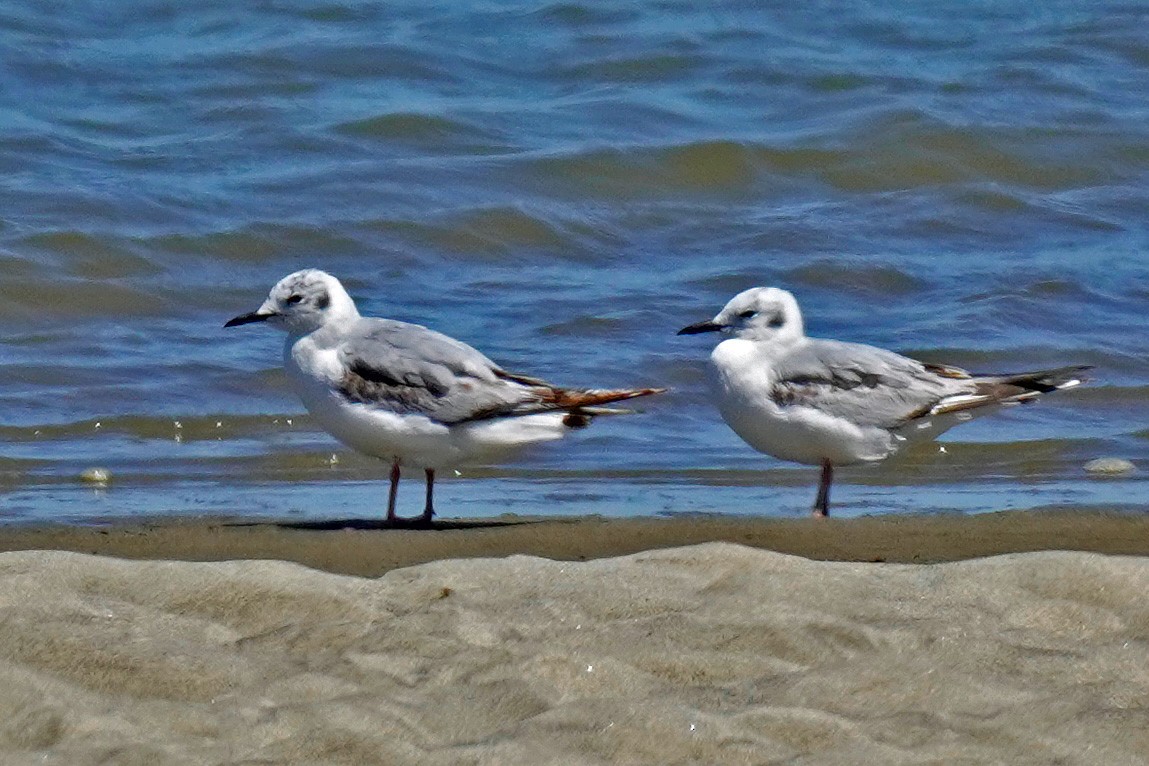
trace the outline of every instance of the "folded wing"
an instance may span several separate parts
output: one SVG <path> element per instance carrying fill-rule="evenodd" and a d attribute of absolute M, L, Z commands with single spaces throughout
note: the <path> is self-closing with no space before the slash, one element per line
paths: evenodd
<path fill-rule="evenodd" d="M 772 397 L 779 406 L 807 406 L 860 425 L 896 429 L 920 418 L 971 410 L 991 405 L 1028 401 L 1044 393 L 1077 385 L 1085 379 L 1081 375 L 1088 367 L 1077 366 L 1008 375 L 975 375 L 956 367 L 928 364 L 875 347 L 827 340 L 811 339 L 778 361 Z"/>
<path fill-rule="evenodd" d="M 662 389 L 586 390 L 559 389 L 536 378 L 509 373 L 469 345 L 422 326 L 381 319 L 363 319 L 339 350 L 344 373 L 336 388 L 347 400 L 403 414 L 419 414 L 448 425 L 502 417 L 515 417 L 551 411 L 566 411 L 580 415 L 569 424 L 582 425 L 588 415 L 601 414 L 586 408 L 658 392 Z"/>
<path fill-rule="evenodd" d="M 806 406 L 863 426 L 894 428 L 949 396 L 972 390 L 969 380 L 940 375 L 918 361 L 885 350 L 863 345 L 816 339 L 811 339 L 776 361 L 776 378 L 771 394 L 776 404 L 783 406 Z"/>

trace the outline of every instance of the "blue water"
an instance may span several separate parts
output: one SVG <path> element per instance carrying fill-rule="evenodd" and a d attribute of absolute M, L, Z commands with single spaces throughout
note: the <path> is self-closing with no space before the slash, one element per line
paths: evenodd
<path fill-rule="evenodd" d="M 441 482 L 438 507 L 447 516 L 696 513 L 805 514 L 814 493 L 815 471 L 755 454 L 724 426 L 706 395 L 703 370 L 711 339 L 674 337 L 678 327 L 712 316 L 732 294 L 759 283 L 786 287 L 800 298 L 809 333 L 871 343 L 985 372 L 1082 363 L 1098 366 L 1090 387 L 959 427 L 935 444 L 878 467 L 840 470 L 834 496 L 838 514 L 980 511 L 1071 506 L 1149 510 L 1142 471 L 1149 469 L 1149 106 L 1149 6 L 1122 3 L 696 4 L 650 1 L 604 3 L 102 2 L 67 8 L 23 2 L 0 11 L 0 521 L 83 521 L 190 514 L 291 518 L 373 517 L 382 511 L 385 467 L 347 452 L 306 418 L 279 370 L 281 338 L 269 328 L 221 329 L 223 320 L 256 307 L 279 276 L 311 265 L 343 278 L 365 312 L 423 323 L 472 343 L 508 368 L 573 386 L 671 386 L 634 417 L 611 419 L 506 466 L 464 467 Z M 1082 464 L 1102 456 L 1128 457 L 1143 470 L 1119 479 L 1090 479 Z M 104 490 L 78 480 L 89 466 L 106 466 L 115 478 Z M 422 508 L 418 477 L 403 484 L 402 511 Z"/>

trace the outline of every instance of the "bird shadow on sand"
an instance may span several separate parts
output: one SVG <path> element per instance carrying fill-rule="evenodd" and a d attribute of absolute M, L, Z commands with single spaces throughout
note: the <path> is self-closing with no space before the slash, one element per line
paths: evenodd
<path fill-rule="evenodd" d="M 292 522 L 285 521 L 273 522 L 235 522 L 226 526 L 274 526 L 281 529 L 320 531 L 356 530 L 363 531 L 400 530 L 451 531 L 518 526 L 537 522 L 527 519 L 503 520 L 497 519 L 484 520 L 478 519 L 443 520 L 425 521 L 421 518 L 405 519 L 400 518 L 393 521 L 382 519 L 340 519 Z"/>

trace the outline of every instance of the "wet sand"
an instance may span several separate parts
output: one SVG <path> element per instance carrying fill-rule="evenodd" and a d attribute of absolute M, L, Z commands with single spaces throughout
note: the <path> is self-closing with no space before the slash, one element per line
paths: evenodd
<path fill-rule="evenodd" d="M 685 519 L 459 522 L 438 530 L 305 529 L 214 520 L 87 528 L 11 526 L 0 531 L 0 659 L 0 764 L 290 764 L 991 763 L 1143 763 L 1149 758 L 1149 525 L 1143 517 L 1064 513 L 836 520 Z"/>
<path fill-rule="evenodd" d="M 135 559 L 165 559 L 195 561 L 270 559 L 294 562 L 330 572 L 375 577 L 393 569 L 448 558 L 498 557 L 522 554 L 561 560 L 587 560 L 708 542 L 728 542 L 821 560 L 903 563 L 934 563 L 1037 550 L 1072 550 L 1114 554 L 1149 555 L 1149 518 L 1138 515 L 1067 512 L 1009 512 L 964 516 L 883 516 L 848 519 L 776 519 L 712 516 L 624 519 L 583 518 L 559 519 L 508 517 L 491 520 L 444 520 L 431 530 L 382 529 L 377 522 L 356 520 L 315 523 L 271 522 L 250 523 L 222 518 L 88 527 L 53 525 L 0 527 L 0 552 L 31 549 L 64 550 Z"/>

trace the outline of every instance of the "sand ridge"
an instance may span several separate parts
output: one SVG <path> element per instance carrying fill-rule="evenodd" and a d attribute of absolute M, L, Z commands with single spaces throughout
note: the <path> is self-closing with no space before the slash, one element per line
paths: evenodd
<path fill-rule="evenodd" d="M 0 554 L 0 689 L 0 760 L 6 764 L 169 763 L 446 764 L 791 763 L 1140 763 L 1149 753 L 1149 559 L 1070 552 L 1028 553 L 929 566 L 816 561 L 723 542 L 578 562 L 523 556 L 434 561 L 371 579 L 326 573 L 291 563 L 258 560 L 205 563 L 125 560 L 64 552 L 25 551 Z"/>

